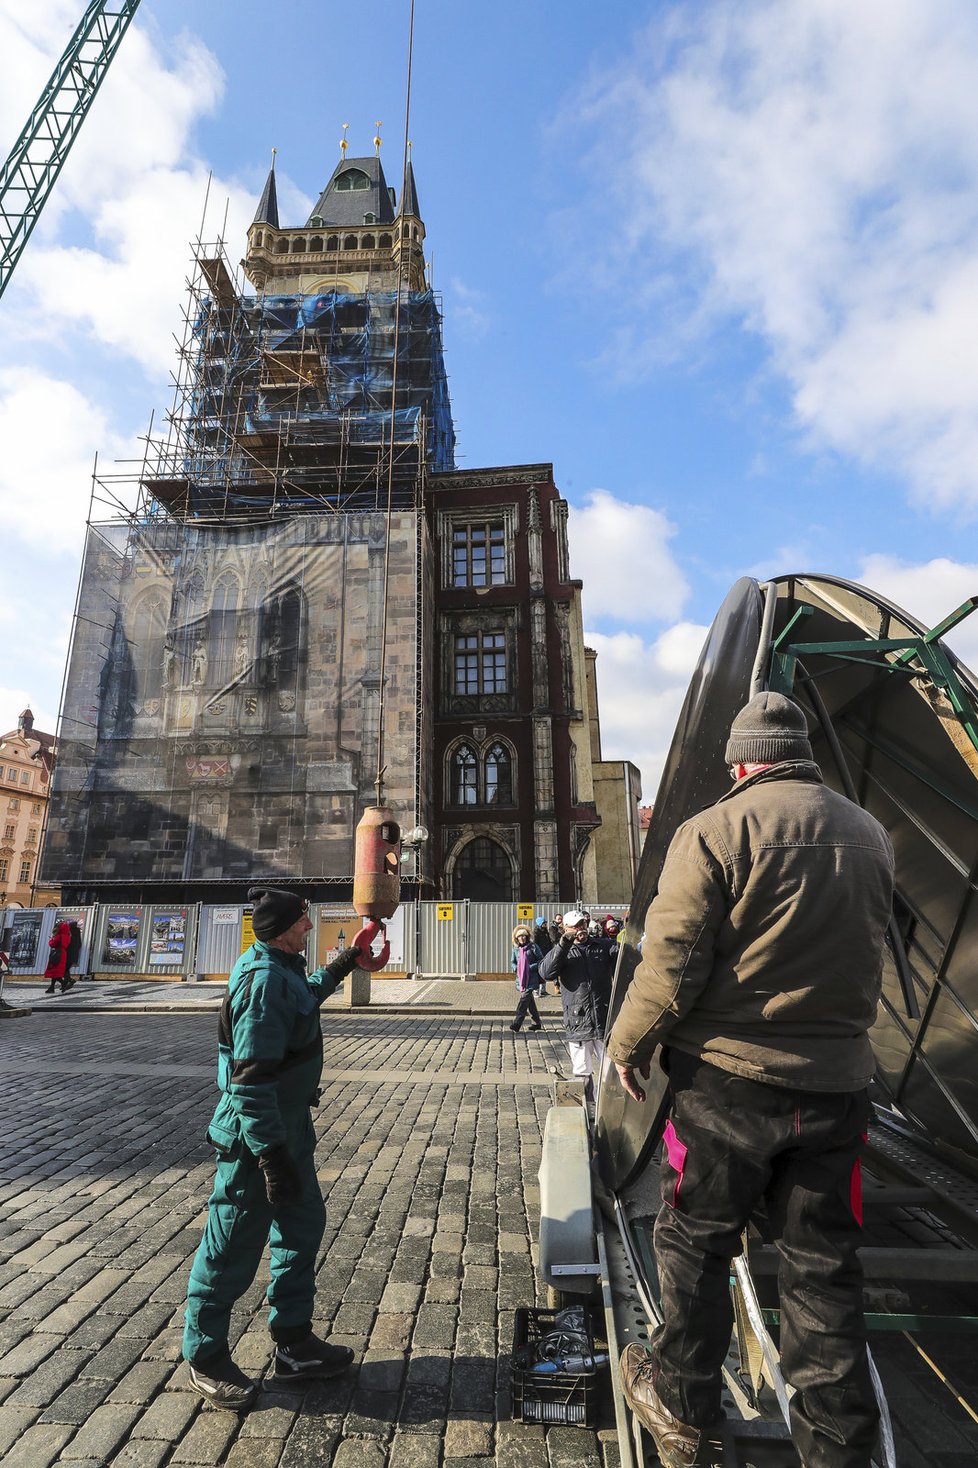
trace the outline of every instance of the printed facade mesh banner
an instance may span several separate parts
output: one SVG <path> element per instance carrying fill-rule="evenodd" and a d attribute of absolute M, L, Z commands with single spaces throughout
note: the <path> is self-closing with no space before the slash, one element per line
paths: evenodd
<path fill-rule="evenodd" d="M 417 515 L 406 513 L 301 515 L 276 524 L 199 527 L 153 518 L 137 529 L 117 524 L 90 527 L 68 674 L 43 880 L 76 884 L 101 881 L 242 879 L 256 875 L 343 879 L 352 875 L 355 826 L 364 805 L 373 801 L 377 762 L 385 553 L 389 533 L 384 729 L 385 801 L 407 820 L 414 816 L 417 769 Z"/>

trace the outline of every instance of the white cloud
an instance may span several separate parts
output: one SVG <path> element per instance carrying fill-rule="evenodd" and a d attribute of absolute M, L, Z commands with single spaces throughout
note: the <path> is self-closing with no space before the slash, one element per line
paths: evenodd
<path fill-rule="evenodd" d="M 945 557 L 937 558 L 925 563 L 905 563 L 891 556 L 876 554 L 865 558 L 858 567 L 857 580 L 877 592 L 917 620 L 929 626 L 935 626 L 970 597 L 978 594 L 978 563 L 957 562 Z M 953 651 L 973 670 L 978 670 L 978 610 L 949 633 L 945 639 Z"/>
<path fill-rule="evenodd" d="M 490 329 L 491 317 L 487 307 L 487 299 L 485 293 L 467 285 L 459 277 L 453 277 L 450 282 L 451 306 L 449 317 L 452 324 L 460 330 L 460 334 L 470 340 L 478 340 L 485 336 Z"/>
<path fill-rule="evenodd" d="M 591 492 L 584 507 L 570 506 L 568 525 L 572 568 L 584 580 L 584 606 L 586 617 L 607 616 L 629 624 L 674 618 L 682 609 L 690 591 L 687 583 L 668 546 L 677 529 L 659 510 L 622 501 L 601 488 Z"/>
<path fill-rule="evenodd" d="M 134 23 L 126 34 L 52 192 L 31 243 L 19 263 L 8 297 L 23 336 L 56 343 L 72 325 L 101 343 L 138 361 L 151 376 L 162 377 L 174 368 L 192 244 L 203 224 L 205 242 L 220 233 L 227 209 L 226 238 L 242 238 L 256 203 L 252 191 L 231 180 L 209 179 L 207 167 L 192 153 L 192 132 L 199 118 L 216 108 L 223 94 L 223 75 L 216 60 L 200 41 L 183 34 L 165 54 L 147 30 Z M 0 0 L 0 48 L 10 48 L 31 75 L 33 94 L 27 99 L 24 85 L 0 107 L 0 118 L 15 136 L 27 114 L 50 67 L 71 33 L 62 4 L 42 4 L 28 26 L 7 0 Z M 209 187 L 209 209 L 202 218 Z"/>
<path fill-rule="evenodd" d="M 4 531 L 9 555 L 11 535 L 24 546 L 55 557 L 68 553 L 78 557 L 88 512 L 92 470 L 96 450 L 104 467 L 109 460 L 137 457 L 138 446 L 112 430 L 104 413 L 72 384 L 29 369 L 0 369 L 0 498 L 0 528 Z"/>
<path fill-rule="evenodd" d="M 602 756 L 606 759 L 627 759 L 638 766 L 642 774 L 643 801 L 652 803 L 687 688 L 709 628 L 683 621 L 672 626 L 651 644 L 637 634 L 622 632 L 611 635 L 585 631 L 585 642 L 598 653 L 596 668 L 598 682 Z"/>
<path fill-rule="evenodd" d="M 597 84 L 575 114 L 602 141 L 589 160 L 589 178 L 612 188 L 615 232 L 602 242 L 624 276 L 642 281 L 644 308 L 626 325 L 638 360 L 661 335 L 654 322 L 683 306 L 686 319 L 733 319 L 766 342 L 770 364 L 790 384 L 797 423 L 815 445 L 906 476 L 916 495 L 929 504 L 978 512 L 978 44 L 978 10 L 967 0 L 747 0 L 736 6 L 707 0 L 696 6 L 672 6 L 639 37 L 628 59 Z"/>

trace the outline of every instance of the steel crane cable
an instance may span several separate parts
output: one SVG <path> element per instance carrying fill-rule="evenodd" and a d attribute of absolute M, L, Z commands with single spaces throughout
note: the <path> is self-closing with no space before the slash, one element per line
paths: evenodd
<path fill-rule="evenodd" d="M 382 613 L 379 670 L 379 692 L 377 754 L 377 772 L 374 784 L 378 806 L 383 804 L 384 755 L 384 728 L 386 708 L 386 661 L 391 530 L 399 353 L 401 317 L 401 295 L 405 257 L 410 254 L 410 246 L 406 246 L 405 201 L 408 177 L 409 141 L 415 0 L 410 0 L 403 144 L 402 175 L 400 202 L 400 243 L 396 284 L 390 420 L 390 439 L 388 453 L 387 504 L 382 586 Z"/>

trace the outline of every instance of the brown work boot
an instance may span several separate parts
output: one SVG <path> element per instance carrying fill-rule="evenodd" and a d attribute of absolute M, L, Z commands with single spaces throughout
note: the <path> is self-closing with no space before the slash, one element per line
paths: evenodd
<path fill-rule="evenodd" d="M 697 1460 L 704 1434 L 701 1430 L 684 1424 L 662 1402 L 654 1387 L 655 1362 L 645 1348 L 635 1342 L 625 1347 L 619 1360 L 626 1402 L 653 1438 L 663 1468 L 692 1468 Z"/>

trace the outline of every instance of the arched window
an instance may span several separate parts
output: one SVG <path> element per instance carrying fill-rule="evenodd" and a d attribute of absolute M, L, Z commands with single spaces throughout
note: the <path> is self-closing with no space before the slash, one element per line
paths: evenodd
<path fill-rule="evenodd" d="M 485 756 L 484 776 L 485 784 L 485 805 L 513 805 L 512 763 L 509 749 L 503 744 L 497 741 L 491 745 Z"/>
<path fill-rule="evenodd" d="M 309 241 L 308 249 L 310 253 L 323 253 L 323 241 L 322 237 L 314 236 Z"/>
<path fill-rule="evenodd" d="M 368 189 L 370 185 L 368 176 L 362 171 L 354 168 L 350 168 L 340 175 L 333 188 L 337 192 L 356 191 Z"/>
<path fill-rule="evenodd" d="M 260 230 L 256 232 L 254 243 L 256 247 L 262 247 L 264 238 L 263 231 Z"/>
<path fill-rule="evenodd" d="M 326 252 L 334 252 L 339 250 L 339 241 L 337 236 L 329 236 L 326 241 Z"/>
<path fill-rule="evenodd" d="M 361 248 L 366 249 L 375 249 L 375 237 L 371 234 L 367 234 L 361 238 Z"/>
<path fill-rule="evenodd" d="M 388 234 L 383 234 L 379 236 L 379 248 L 384 249 L 388 249 L 392 248 L 392 237 Z"/>
<path fill-rule="evenodd" d="M 514 900 L 512 867 L 506 852 L 499 843 L 487 837 L 479 837 L 470 841 L 459 854 L 452 876 L 453 897 L 458 900 L 469 899 L 480 901 L 510 901 Z"/>
<path fill-rule="evenodd" d="M 453 806 L 474 805 L 478 803 L 478 794 L 477 781 L 478 767 L 475 753 L 467 744 L 456 746 L 450 757 L 450 777 L 449 804 Z"/>
<path fill-rule="evenodd" d="M 344 237 L 343 246 L 343 250 L 356 250 L 358 246 L 357 236 L 349 235 Z"/>
<path fill-rule="evenodd" d="M 372 212 L 366 212 L 363 217 L 363 223 L 366 225 L 372 225 L 378 223 L 378 218 L 376 214 Z"/>
<path fill-rule="evenodd" d="M 275 241 L 274 250 L 275 253 L 288 253 L 288 239 L 280 238 Z"/>
<path fill-rule="evenodd" d="M 163 650 L 168 608 L 164 597 L 158 593 L 153 593 L 142 598 L 134 609 L 131 642 L 132 669 L 132 699 L 140 702 L 159 697 L 163 676 Z"/>
<path fill-rule="evenodd" d="M 320 228 L 323 226 L 324 222 L 323 217 L 316 215 L 311 215 L 308 223 L 309 227 Z"/>
<path fill-rule="evenodd" d="M 306 252 L 306 241 L 301 237 L 297 237 L 293 240 L 292 247 L 292 252 L 293 254 Z"/>
<path fill-rule="evenodd" d="M 272 596 L 261 608 L 259 620 L 259 681 L 271 698 L 273 707 L 280 713 L 292 713 L 298 706 L 301 669 L 302 599 L 296 587 L 287 587 Z"/>
<path fill-rule="evenodd" d="M 209 655 L 213 672 L 208 680 L 213 685 L 221 686 L 229 682 L 233 676 L 235 637 L 238 601 L 238 585 L 233 575 L 225 573 L 219 579 L 215 588 L 210 618 Z"/>

